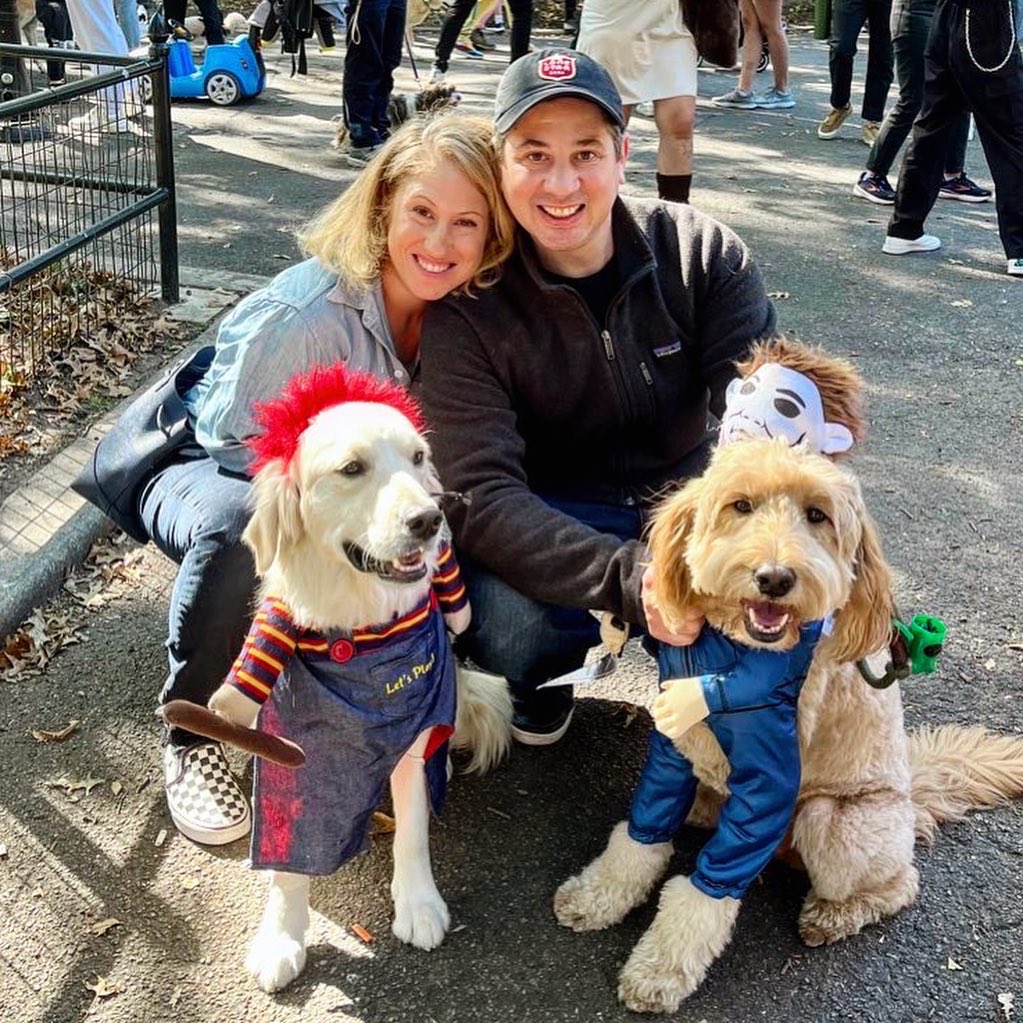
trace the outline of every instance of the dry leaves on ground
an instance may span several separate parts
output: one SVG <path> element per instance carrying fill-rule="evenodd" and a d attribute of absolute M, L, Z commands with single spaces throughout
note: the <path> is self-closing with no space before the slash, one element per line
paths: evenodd
<path fill-rule="evenodd" d="M 64 741 L 72 735 L 77 729 L 80 722 L 76 719 L 72 719 L 67 725 L 58 730 L 32 729 L 30 734 L 37 742 L 46 743 L 59 743 Z"/>
<path fill-rule="evenodd" d="M 109 603 L 141 583 L 143 548 L 134 545 L 124 533 L 118 532 L 111 537 L 103 539 L 94 544 L 82 565 L 65 582 L 64 589 L 87 610 L 95 610 Z"/>
<path fill-rule="evenodd" d="M 70 612 L 52 608 L 39 609 L 16 631 L 7 638 L 0 649 L 0 681 L 13 682 L 20 678 L 32 677 L 41 674 L 55 654 L 66 647 L 86 640 L 86 634 Z"/>
<path fill-rule="evenodd" d="M 87 1014 L 94 1014 L 103 1001 L 125 991 L 124 985 L 107 977 L 97 974 L 94 982 L 85 981 L 84 986 L 95 994 Z"/>

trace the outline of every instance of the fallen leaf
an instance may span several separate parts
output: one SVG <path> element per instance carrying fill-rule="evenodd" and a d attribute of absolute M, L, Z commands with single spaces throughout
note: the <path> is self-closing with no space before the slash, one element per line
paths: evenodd
<path fill-rule="evenodd" d="M 92 789 L 105 783 L 105 779 L 95 778 L 90 775 L 83 779 L 70 778 L 65 775 L 55 780 L 47 782 L 48 786 L 63 789 L 68 796 L 72 795 L 76 792 L 82 791 L 87 795 L 91 794 Z"/>
<path fill-rule="evenodd" d="M 88 929 L 89 933 L 99 936 L 104 934 L 113 927 L 120 926 L 121 922 L 118 919 L 110 917 L 91 925 Z"/>
<path fill-rule="evenodd" d="M 66 726 L 58 730 L 33 729 L 31 732 L 32 737 L 38 742 L 45 743 L 57 743 L 62 742 L 71 736 L 76 730 L 80 722 L 76 719 L 72 719 Z"/>
<path fill-rule="evenodd" d="M 94 999 L 88 1010 L 88 1014 L 94 1014 L 103 999 L 107 999 L 124 992 L 125 988 L 121 983 L 111 980 L 107 977 L 97 974 L 95 982 L 84 982 L 84 986 L 94 993 Z"/>
<path fill-rule="evenodd" d="M 380 811 L 374 811 L 372 815 L 373 834 L 378 834 L 393 833 L 396 827 L 394 818 Z"/>
<path fill-rule="evenodd" d="M 950 971 L 962 971 L 964 968 L 957 962 L 951 957 L 948 957 L 947 962 L 945 968 Z"/>
<path fill-rule="evenodd" d="M 997 995 L 997 1000 L 999 1004 L 1001 1013 L 1006 1021 L 1009 1021 L 1014 1011 L 1014 994 L 1011 992 L 1004 992 Z"/>
<path fill-rule="evenodd" d="M 111 793 L 115 796 L 119 796 L 123 790 L 122 784 L 118 781 L 111 782 Z"/>
<path fill-rule="evenodd" d="M 368 946 L 375 942 L 375 937 L 368 930 L 358 923 L 351 924 L 351 932 Z"/>

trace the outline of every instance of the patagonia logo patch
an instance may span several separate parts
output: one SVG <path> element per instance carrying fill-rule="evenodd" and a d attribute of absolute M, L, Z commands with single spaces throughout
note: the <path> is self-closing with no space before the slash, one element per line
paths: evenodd
<path fill-rule="evenodd" d="M 576 59 L 572 56 L 565 54 L 556 54 L 543 58 L 538 65 L 538 77 L 543 80 L 558 81 L 573 79 L 576 75 L 577 68 Z"/>
<path fill-rule="evenodd" d="M 681 341 L 676 341 L 666 345 L 653 348 L 654 357 L 662 358 L 676 354 L 680 352 L 682 347 Z"/>

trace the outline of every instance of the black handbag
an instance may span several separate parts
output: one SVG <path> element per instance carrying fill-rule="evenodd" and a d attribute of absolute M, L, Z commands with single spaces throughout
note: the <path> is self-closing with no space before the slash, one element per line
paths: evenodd
<path fill-rule="evenodd" d="M 107 434 L 99 440 L 91 457 L 72 484 L 72 489 L 101 510 L 132 538 L 144 543 L 150 539 L 138 516 L 138 499 L 142 488 L 160 466 L 179 449 L 195 441 L 182 398 L 207 372 L 212 362 L 215 348 L 211 345 L 199 349 L 174 366 L 159 380 L 131 403 Z"/>

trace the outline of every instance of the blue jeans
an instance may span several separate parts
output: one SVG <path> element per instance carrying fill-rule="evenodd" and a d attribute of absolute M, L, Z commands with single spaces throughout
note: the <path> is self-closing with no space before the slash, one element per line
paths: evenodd
<path fill-rule="evenodd" d="M 249 479 L 224 472 L 199 446 L 182 449 L 181 454 L 155 474 L 143 490 L 139 504 L 139 516 L 155 545 L 180 565 L 171 595 L 166 643 L 169 671 L 160 696 L 161 703 L 180 698 L 204 704 L 225 678 L 244 641 L 251 618 L 255 585 L 255 561 L 240 537 L 251 515 L 247 502 L 251 486 Z M 176 745 L 196 741 L 196 737 L 177 728 L 170 733 L 170 741 Z"/>
<path fill-rule="evenodd" d="M 887 176 L 901 147 L 908 137 L 914 120 L 921 107 L 924 84 L 924 52 L 936 0 L 895 0 L 891 17 L 891 34 L 899 89 L 897 102 L 887 115 L 866 162 L 866 169 L 877 175 Z M 950 139 L 944 162 L 945 175 L 950 176 L 964 170 L 970 116 L 963 112 Z"/>
<path fill-rule="evenodd" d="M 406 14 L 406 0 L 350 0 L 348 7 L 347 42 L 342 89 L 344 119 L 353 147 L 366 148 L 381 144 L 391 134 L 387 110 L 393 86 L 393 72 L 400 65 Z"/>
<path fill-rule="evenodd" d="M 862 114 L 863 120 L 879 122 L 884 118 L 884 107 L 893 78 L 893 55 L 890 31 L 891 0 L 834 0 L 830 45 L 829 65 L 831 89 L 830 101 L 833 108 L 842 110 L 850 101 L 854 58 L 857 51 L 857 39 L 865 23 L 869 24 L 868 58 Z"/>
<path fill-rule="evenodd" d="M 475 560 L 459 553 L 459 559 L 472 609 L 472 623 L 457 645 L 460 654 L 466 654 L 483 669 L 507 678 L 514 695 L 522 696 L 534 691 L 539 684 L 582 666 L 588 650 L 599 642 L 599 622 L 585 609 L 566 608 L 536 601 L 519 593 Z M 546 503 L 601 532 L 615 535 L 624 541 L 639 538 L 644 524 L 642 511 L 638 505 L 616 505 L 569 501 L 544 496 Z"/>

